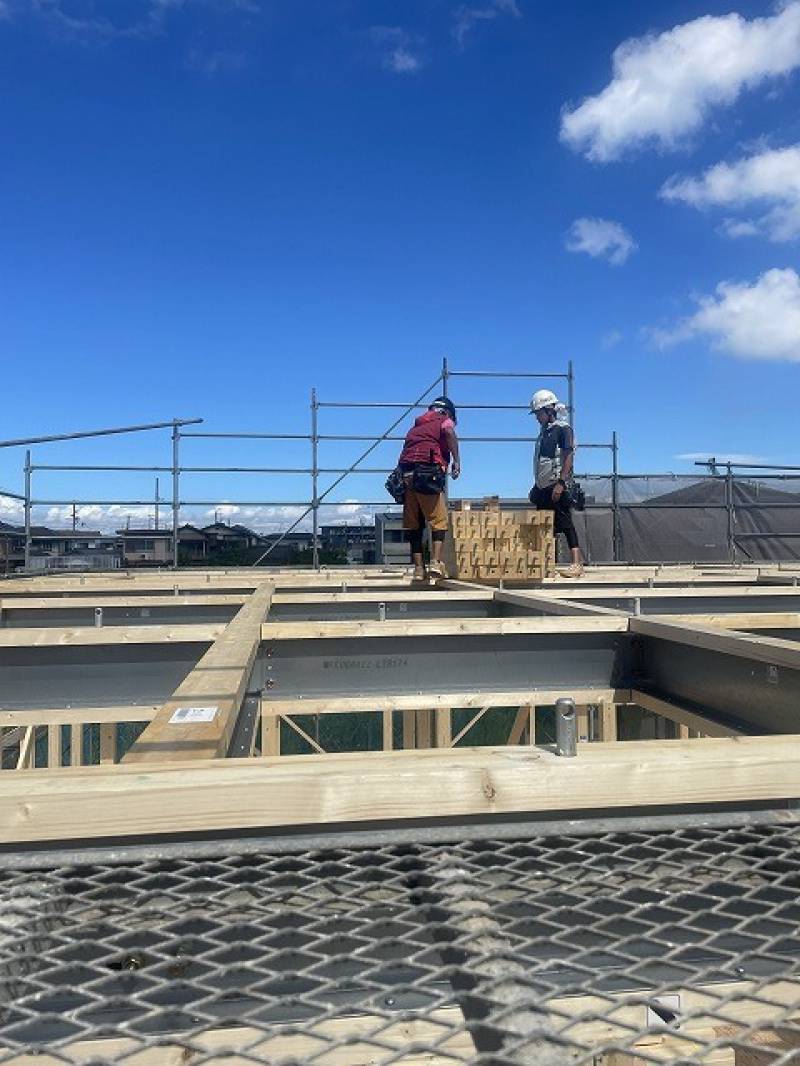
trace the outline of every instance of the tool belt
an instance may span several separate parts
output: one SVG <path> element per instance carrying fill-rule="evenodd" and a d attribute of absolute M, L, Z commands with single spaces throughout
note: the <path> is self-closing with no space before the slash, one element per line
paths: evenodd
<path fill-rule="evenodd" d="M 398 465 L 390 474 L 385 483 L 385 487 L 390 496 L 399 504 L 404 503 L 406 488 L 406 484 L 402 470 Z"/>
<path fill-rule="evenodd" d="M 444 492 L 446 483 L 446 472 L 436 463 L 421 463 L 415 465 L 412 472 L 406 476 L 410 479 L 411 488 L 416 492 L 423 495 L 437 495 Z"/>

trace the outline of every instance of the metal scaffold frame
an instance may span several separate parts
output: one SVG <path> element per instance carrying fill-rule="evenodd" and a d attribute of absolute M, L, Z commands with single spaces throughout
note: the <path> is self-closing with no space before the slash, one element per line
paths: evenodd
<path fill-rule="evenodd" d="M 403 441 L 404 437 L 393 433 L 408 415 L 427 406 L 426 399 L 439 388 L 447 396 L 452 379 L 480 378 L 485 379 L 558 380 L 567 382 L 567 409 L 574 424 L 575 402 L 575 376 L 572 360 L 563 372 L 452 370 L 444 357 L 440 374 L 413 402 L 320 401 L 316 387 L 310 391 L 310 433 L 215 432 L 187 430 L 183 427 L 201 424 L 203 419 L 176 419 L 164 422 L 2 441 L 0 447 L 24 446 L 161 429 L 171 429 L 171 463 L 163 465 L 54 464 L 34 462 L 29 448 L 25 451 L 24 494 L 0 493 L 23 502 L 25 518 L 25 569 L 31 566 L 31 514 L 33 506 L 149 506 L 154 500 L 132 499 L 65 499 L 35 498 L 33 491 L 33 475 L 35 471 L 151 473 L 171 476 L 172 568 L 178 570 L 180 507 L 215 506 L 219 501 L 181 499 L 181 474 L 309 475 L 311 492 L 309 500 L 227 500 L 232 506 L 303 507 L 301 515 L 272 543 L 256 565 L 262 562 L 288 535 L 310 517 L 312 525 L 312 568 L 320 569 L 320 512 L 327 498 L 348 476 L 389 474 L 389 468 L 363 467 L 364 460 L 384 441 Z M 312 459 L 309 467 L 271 466 L 181 466 L 181 440 L 189 438 L 225 440 L 309 441 Z M 399 415 L 382 435 L 328 434 L 319 432 L 320 411 L 324 409 L 400 410 Z M 369 442 L 368 447 L 347 467 L 320 466 L 320 445 L 328 442 Z M 535 443 L 535 436 L 463 436 L 460 441 L 470 444 L 503 443 Z M 463 410 L 498 411 L 528 411 L 528 404 L 466 403 L 458 405 Z M 612 454 L 612 475 L 615 487 L 618 470 L 618 444 L 615 432 L 610 444 L 580 444 L 583 449 L 609 449 Z M 335 475 L 334 482 L 320 493 L 320 475 Z M 386 500 L 358 501 L 366 507 L 392 506 Z M 615 519 L 615 559 L 617 539 Z"/>

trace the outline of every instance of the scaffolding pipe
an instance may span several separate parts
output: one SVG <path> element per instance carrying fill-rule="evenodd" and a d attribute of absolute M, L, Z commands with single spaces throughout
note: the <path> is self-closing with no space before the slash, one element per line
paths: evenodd
<path fill-rule="evenodd" d="M 441 373 L 434 382 L 421 395 L 418 400 L 408 405 L 401 416 L 378 438 L 352 463 L 348 473 L 352 472 L 382 441 L 394 431 L 409 411 L 422 405 L 422 400 L 434 390 L 441 380 Z M 256 560 L 253 566 L 257 566 L 308 516 L 312 509 L 310 506 L 282 535 L 273 545 Z M 316 501 L 318 506 L 343 480 L 348 474 L 343 474 L 326 489 Z M 385 506 L 385 504 L 377 504 L 374 506 Z M 368 507 L 372 504 L 364 504 Z"/>
<path fill-rule="evenodd" d="M 179 564 L 178 553 L 179 531 L 179 511 L 180 507 L 179 486 L 179 478 L 180 472 L 179 457 L 180 425 L 177 421 L 173 423 L 172 440 L 172 455 L 173 459 L 172 468 L 172 568 L 177 571 Z"/>
<path fill-rule="evenodd" d="M 569 373 L 545 373 L 506 371 L 466 371 L 450 370 L 449 377 L 508 378 L 549 379 L 568 379 Z"/>
<path fill-rule="evenodd" d="M 619 563 L 620 559 L 620 450 L 616 429 L 611 435 L 611 557 L 615 563 Z"/>
<path fill-rule="evenodd" d="M 24 512 L 25 534 L 24 561 L 24 565 L 26 572 L 29 568 L 31 559 L 31 509 L 32 505 L 31 496 L 31 454 L 30 450 L 26 450 L 26 454 L 24 470 L 25 497 Z"/>
<path fill-rule="evenodd" d="M 34 464 L 31 469 L 35 470 L 58 471 L 80 471 L 103 472 L 111 471 L 118 472 L 124 471 L 137 472 L 171 472 L 172 466 L 98 465 L 68 465 Z"/>
<path fill-rule="evenodd" d="M 28 438 L 0 441 L 0 448 L 29 445 L 59 441 L 129 433 L 152 430 L 202 423 L 203 418 L 194 418 L 155 423 L 95 430 Z"/>
<path fill-rule="evenodd" d="M 316 388 L 312 388 L 311 395 L 310 412 L 311 416 L 312 488 L 313 529 L 312 540 L 312 566 L 315 571 L 319 569 L 319 528 L 318 469 L 318 405 Z"/>
<path fill-rule="evenodd" d="M 181 434 L 182 437 L 194 438 L 217 439 L 235 439 L 239 440 L 254 439 L 283 440 L 309 440 L 309 434 L 289 434 L 255 433 L 246 432 L 242 433 L 220 432 L 194 432 L 190 431 Z"/>
<path fill-rule="evenodd" d="M 736 551 L 734 535 L 733 485 L 733 476 L 730 462 L 727 466 L 727 471 L 725 479 L 725 498 L 727 513 L 727 535 L 729 558 L 733 564 L 736 560 Z"/>
<path fill-rule="evenodd" d="M 372 409 L 401 408 L 406 412 L 416 409 L 427 409 L 427 405 L 423 403 L 411 403 L 407 404 L 391 402 L 321 402 L 317 405 L 321 408 L 336 408 L 353 409 L 368 408 Z M 458 403 L 459 410 L 503 410 L 530 411 L 529 404 L 480 404 Z"/>

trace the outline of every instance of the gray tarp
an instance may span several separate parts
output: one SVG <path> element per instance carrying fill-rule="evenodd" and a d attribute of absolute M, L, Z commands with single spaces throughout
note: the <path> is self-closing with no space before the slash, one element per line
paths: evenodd
<path fill-rule="evenodd" d="M 728 487 L 725 478 L 662 476 L 648 478 L 623 478 L 618 482 L 618 560 L 633 563 L 658 562 L 731 562 L 730 523 L 736 560 L 800 560 L 800 479 L 765 481 L 734 478 Z M 576 529 L 589 560 L 596 563 L 613 561 L 613 520 L 611 480 L 606 478 L 582 482 L 589 498 L 586 512 L 575 514 Z M 730 491 L 731 507 L 726 503 Z M 563 543 L 559 550 L 563 559 Z"/>

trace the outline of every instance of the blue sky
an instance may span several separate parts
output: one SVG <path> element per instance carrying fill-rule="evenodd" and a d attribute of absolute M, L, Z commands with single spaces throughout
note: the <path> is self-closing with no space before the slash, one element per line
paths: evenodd
<path fill-rule="evenodd" d="M 560 371 L 575 361 L 578 440 L 605 441 L 618 430 L 625 471 L 692 470 L 689 453 L 741 454 L 800 464 L 794 430 L 800 338 L 800 0 L 779 5 L 741 0 L 680 2 L 492 0 L 0 0 L 0 212 L 0 338 L 5 376 L 2 438 L 199 415 L 211 430 L 304 431 L 312 384 L 324 400 L 412 400 L 435 376 L 446 353 L 453 368 Z M 466 447 L 464 493 L 523 492 L 529 487 L 529 448 Z M 168 439 L 157 435 L 36 449 L 38 463 L 167 463 Z M 38 498 L 150 498 L 151 476 L 38 474 Z M 309 491 L 298 479 L 196 477 L 186 479 L 184 496 L 195 499 L 301 500 Z M 308 447 L 224 444 L 186 441 L 187 465 L 307 465 Z M 453 383 L 457 401 L 524 403 L 535 381 Z M 488 416 L 463 412 L 462 433 L 526 433 L 531 423 L 521 411 Z M 324 433 L 380 431 L 389 414 L 324 411 Z M 0 487 L 20 489 L 22 454 L 0 450 Z M 337 500 L 383 498 L 378 478 L 343 485 Z M 358 445 L 327 446 L 323 464 L 345 466 Z M 604 456 L 585 452 L 578 466 L 604 469 Z M 242 511 L 230 514 L 263 525 L 269 515 Z M 395 446 L 386 446 L 375 465 L 394 460 Z M 87 509 L 83 519 L 93 525 L 109 517 Z"/>

